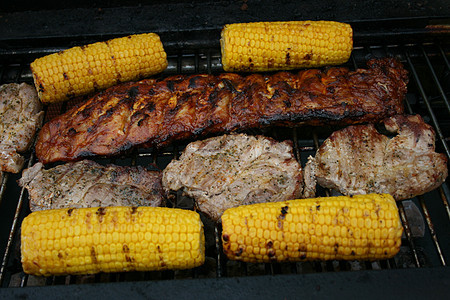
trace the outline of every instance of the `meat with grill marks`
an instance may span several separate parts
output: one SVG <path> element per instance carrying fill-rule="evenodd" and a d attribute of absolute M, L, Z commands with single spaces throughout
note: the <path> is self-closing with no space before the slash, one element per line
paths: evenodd
<path fill-rule="evenodd" d="M 379 121 L 391 115 L 402 113 L 404 109 L 403 103 L 408 80 L 407 72 L 397 60 L 389 58 L 369 60 L 367 69 L 350 70 L 346 68 L 313 69 L 301 71 L 297 73 L 282 72 L 270 75 L 256 74 L 245 76 L 229 73 L 217 75 L 177 75 L 158 81 L 152 79 L 118 85 L 93 96 L 84 103 L 47 123 L 40 132 L 36 147 L 36 154 L 41 162 L 70 161 L 93 155 L 113 155 L 137 146 L 153 146 L 162 147 L 176 140 L 192 140 L 197 138 L 253 128 L 259 128 L 272 125 L 281 126 L 336 124 L 340 125 Z"/>
<path fill-rule="evenodd" d="M 289 141 L 281 142 L 262 136 L 253 136 L 242 134 L 229 134 L 190 143 L 178 160 L 174 160 L 164 169 L 162 181 L 163 187 L 167 192 L 181 190 L 189 196 L 195 199 L 199 209 L 214 220 L 218 220 L 224 211 L 229 208 L 254 203 L 283 201 L 295 199 L 301 197 L 303 187 L 302 168 L 293 155 L 292 143 Z"/>
<path fill-rule="evenodd" d="M 149 170 L 141 166 L 122 166 L 112 165 L 104 166 L 89 160 L 84 160 L 77 162 L 69 162 L 46 170 L 41 162 L 23 171 L 19 184 L 27 189 L 30 197 L 30 209 L 33 211 L 46 209 L 69 208 L 119 206 L 160 206 L 165 196 L 161 183 L 161 172 Z"/>
<path fill-rule="evenodd" d="M 25 83 L 19 84 L 15 83 L 0 85 L 0 170 L 8 172 L 17 173 L 22 169 L 25 159 L 20 153 L 26 151 L 30 146 L 37 130 L 41 126 L 43 115 L 40 102 L 35 88 Z"/>
<path fill-rule="evenodd" d="M 426 193 L 440 186 L 445 180 L 448 174 L 446 155 L 435 152 L 435 134 L 433 128 L 424 122 L 420 115 L 398 115 L 389 118 L 384 121 L 385 128 L 391 133 L 398 134 L 391 138 L 378 132 L 373 124 L 351 126 L 333 133 L 319 148 L 314 158 L 310 157 L 305 167 L 305 197 L 315 197 L 316 182 L 323 187 L 337 190 L 343 194 L 348 195 L 375 193 L 389 193 L 397 200 L 408 199 Z"/>

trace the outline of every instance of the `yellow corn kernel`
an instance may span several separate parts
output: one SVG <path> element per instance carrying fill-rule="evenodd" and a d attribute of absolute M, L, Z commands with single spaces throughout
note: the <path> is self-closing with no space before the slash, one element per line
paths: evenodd
<path fill-rule="evenodd" d="M 156 74 L 165 70 L 168 64 L 165 51 L 158 35 L 153 33 L 133 35 L 95 43 L 80 47 L 75 47 L 56 53 L 51 54 L 37 59 L 30 65 L 40 100 L 44 103 L 50 103 L 64 101 L 72 97 L 86 94 L 109 87 L 117 83 L 136 80 Z"/>
<path fill-rule="evenodd" d="M 222 236 L 223 250 L 229 259 L 251 262 L 322 260 L 366 260 L 387 259 L 396 255 L 400 248 L 403 229 L 395 201 L 392 196 L 385 194 L 371 194 L 367 195 L 316 198 L 242 206 L 226 210 L 222 216 Z M 355 212 L 371 206 L 374 214 L 364 214 L 360 224 Z M 297 214 L 300 221 L 304 215 L 304 221 L 295 222 Z M 246 228 L 245 233 L 243 230 L 237 231 L 237 227 Z M 268 222 L 270 226 L 256 226 Z M 255 233 L 261 231 L 261 236 Z M 292 218 L 287 216 L 294 214 Z"/>
<path fill-rule="evenodd" d="M 185 269 L 197 267 L 204 263 L 205 240 L 203 230 L 203 225 L 197 212 L 185 210 L 156 207 L 110 207 L 106 208 L 90 208 L 46 210 L 33 212 L 23 220 L 21 232 L 21 244 L 22 264 L 24 272 L 35 275 L 45 275 L 91 274 L 102 272 L 146 271 L 172 269 Z M 150 220 L 160 219 L 162 224 L 179 224 L 178 231 L 170 231 L 154 226 L 149 230 Z M 189 236 L 182 247 L 176 247 L 170 242 L 174 236 L 182 234 Z M 37 228 L 44 222 L 50 225 L 44 236 Z M 79 228 L 81 233 L 74 235 L 64 228 Z M 111 233 L 108 228 L 114 228 Z M 53 233 L 58 232 L 58 237 Z"/>
<path fill-rule="evenodd" d="M 223 69 L 228 72 L 253 72 L 287 70 L 302 68 L 308 68 L 342 64 L 348 61 L 353 47 L 352 29 L 349 24 L 330 21 L 293 21 L 289 22 L 263 22 L 226 24 L 221 33 L 221 48 Z"/>

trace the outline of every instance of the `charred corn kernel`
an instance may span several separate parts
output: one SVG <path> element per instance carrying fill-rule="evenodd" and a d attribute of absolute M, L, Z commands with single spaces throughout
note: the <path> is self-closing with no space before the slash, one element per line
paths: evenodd
<path fill-rule="evenodd" d="M 80 47 L 75 47 L 39 58 L 30 64 L 35 84 L 41 101 L 45 103 L 60 102 L 72 97 L 86 94 L 109 87 L 117 83 L 141 79 L 162 72 L 168 65 L 165 51 L 158 35 L 153 33 L 148 33 L 118 38 L 107 41 L 95 43 Z"/>
<path fill-rule="evenodd" d="M 231 72 L 252 72 L 265 71 L 288 70 L 300 68 L 320 67 L 327 65 L 336 65 L 344 63 L 349 59 L 353 46 L 352 29 L 349 24 L 330 21 L 292 21 L 290 22 L 269 22 L 239 23 L 225 25 L 221 33 L 221 49 L 223 70 Z"/>
<path fill-rule="evenodd" d="M 316 198 L 242 206 L 226 210 L 222 216 L 222 240 L 224 252 L 229 259 L 251 262 L 291 261 L 316 260 L 370 260 L 391 258 L 397 254 L 400 248 L 403 229 L 395 201 L 392 196 L 385 194 L 370 194 L 350 197 L 346 196 Z"/>
<path fill-rule="evenodd" d="M 21 244 L 22 264 L 24 272 L 35 275 L 45 275 L 91 274 L 102 272 L 144 271 L 174 269 L 186 269 L 195 267 L 203 264 L 205 252 L 203 226 L 198 213 L 186 210 L 156 207 L 110 207 L 106 208 L 89 208 L 46 210 L 34 212 L 27 216 L 22 223 L 21 236 Z M 177 247 L 174 236 L 185 235 L 190 236 L 181 247 Z M 176 224 L 180 226 L 169 231 L 166 224 Z M 41 230 L 42 225 L 47 227 Z"/>

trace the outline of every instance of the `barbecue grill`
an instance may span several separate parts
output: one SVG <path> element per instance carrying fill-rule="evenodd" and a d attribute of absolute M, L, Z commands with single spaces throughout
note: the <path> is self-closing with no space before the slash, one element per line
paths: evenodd
<path fill-rule="evenodd" d="M 221 27 L 226 23 L 259 21 L 322 19 L 349 22 L 354 30 L 354 51 L 346 66 L 352 69 L 364 66 L 368 58 L 390 56 L 400 59 L 410 74 L 406 106 L 407 112 L 421 115 L 436 131 L 436 150 L 450 158 L 450 63 L 450 7 L 447 1 L 411 1 L 400 3 L 393 1 L 359 1 L 334 4 L 331 0 L 313 4 L 294 1 L 243 1 L 156 1 L 146 7 L 127 0 L 124 8 L 114 1 L 91 3 L 87 1 L 52 5 L 41 2 L 39 7 L 31 2 L 8 4 L 0 14 L 0 83 L 25 82 L 33 84 L 29 65 L 35 58 L 74 46 L 134 33 L 155 32 L 161 35 L 170 65 L 161 76 L 173 74 L 217 73 L 222 71 L 219 40 Z M 207 298 L 214 294 L 221 298 L 267 297 L 288 298 L 303 296 L 414 296 L 443 296 L 450 291 L 450 212 L 449 204 L 450 192 L 447 183 L 427 194 L 397 203 L 404 229 L 401 249 L 398 255 L 388 260 L 370 262 L 348 261 L 250 264 L 227 260 L 222 252 L 220 242 L 220 224 L 215 224 L 204 217 L 206 240 L 206 264 L 193 270 L 104 274 L 88 276 L 59 276 L 40 278 L 23 274 L 20 262 L 20 224 L 29 211 L 27 193 L 16 184 L 21 175 L 2 173 L 0 179 L 0 297 L 65 297 L 69 295 L 80 297 L 100 295 L 113 298 L 121 298 L 126 295 L 160 298 L 189 296 Z M 303 163 L 337 127 L 324 127 L 274 128 L 252 130 L 250 134 L 263 134 L 279 140 L 291 139 L 294 143 L 296 157 Z M 186 143 L 181 142 L 163 149 L 137 149 L 115 158 L 100 157 L 93 159 L 101 163 L 113 163 L 121 165 L 156 165 L 162 169 L 185 148 Z M 165 205 L 195 210 L 193 201 L 177 192 Z M 46 120 L 67 110 L 73 103 L 46 106 Z M 34 165 L 36 160 L 32 148 L 26 155 L 28 166 Z M 333 192 L 321 189 L 319 195 L 329 195 Z"/>

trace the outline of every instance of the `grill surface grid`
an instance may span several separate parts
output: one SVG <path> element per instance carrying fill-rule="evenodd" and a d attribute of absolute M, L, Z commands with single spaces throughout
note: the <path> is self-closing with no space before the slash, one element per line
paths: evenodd
<path fill-rule="evenodd" d="M 19 188 L 16 182 L 20 175 L 2 173 L 0 179 L 0 214 L 3 226 L 0 237 L 0 286 L 4 288 L 40 286 L 72 285 L 109 282 L 168 281 L 175 279 L 194 279 L 247 277 L 275 275 L 304 276 L 310 274 L 319 274 L 340 273 L 348 271 L 360 271 L 381 270 L 388 271 L 432 268 L 438 270 L 446 266 L 450 259 L 450 211 L 448 203 L 450 194 L 447 182 L 434 191 L 407 201 L 397 202 L 405 232 L 400 253 L 392 259 L 384 261 L 364 262 L 350 262 L 342 261 L 256 264 L 228 261 L 221 250 L 220 240 L 221 224 L 215 224 L 203 217 L 207 239 L 206 262 L 204 266 L 191 270 L 179 271 L 118 273 L 114 274 L 100 274 L 89 276 L 67 276 L 51 277 L 44 279 L 24 274 L 20 266 L 19 236 L 21 220 L 29 213 L 27 192 Z M 409 72 L 410 79 L 407 98 L 407 112 L 421 115 L 436 131 L 436 144 L 437 152 L 445 153 L 449 159 L 450 122 L 449 87 L 450 74 L 449 57 L 450 49 L 449 44 L 440 40 L 423 42 L 415 40 L 409 43 L 369 44 L 364 43 L 356 44 L 351 59 L 346 65 L 350 68 L 364 67 L 366 59 L 373 57 L 394 56 L 401 60 Z M 220 51 L 217 47 L 182 50 L 168 49 L 169 66 L 162 76 L 174 74 L 211 73 L 221 72 Z M 294 143 L 296 156 L 304 165 L 308 156 L 313 154 L 318 147 L 336 128 L 307 128 L 272 128 L 249 132 L 253 134 L 263 134 L 280 140 L 291 139 Z M 32 78 L 28 65 L 32 58 L 65 48 L 39 48 L 34 50 L 5 52 L 0 53 L 0 84 L 12 82 L 26 82 L 32 84 Z M 186 144 L 180 143 L 162 150 L 151 149 L 137 150 L 125 156 L 113 158 L 94 158 L 97 162 L 135 165 L 155 164 L 162 169 L 175 157 L 179 156 Z M 194 202 L 177 192 L 171 201 L 166 202 L 166 206 L 194 209 Z M 47 106 L 46 120 L 64 111 L 74 103 Z M 27 155 L 29 167 L 36 162 L 33 152 L 29 151 Z M 332 191 L 321 190 L 319 196 L 331 195 Z"/>

